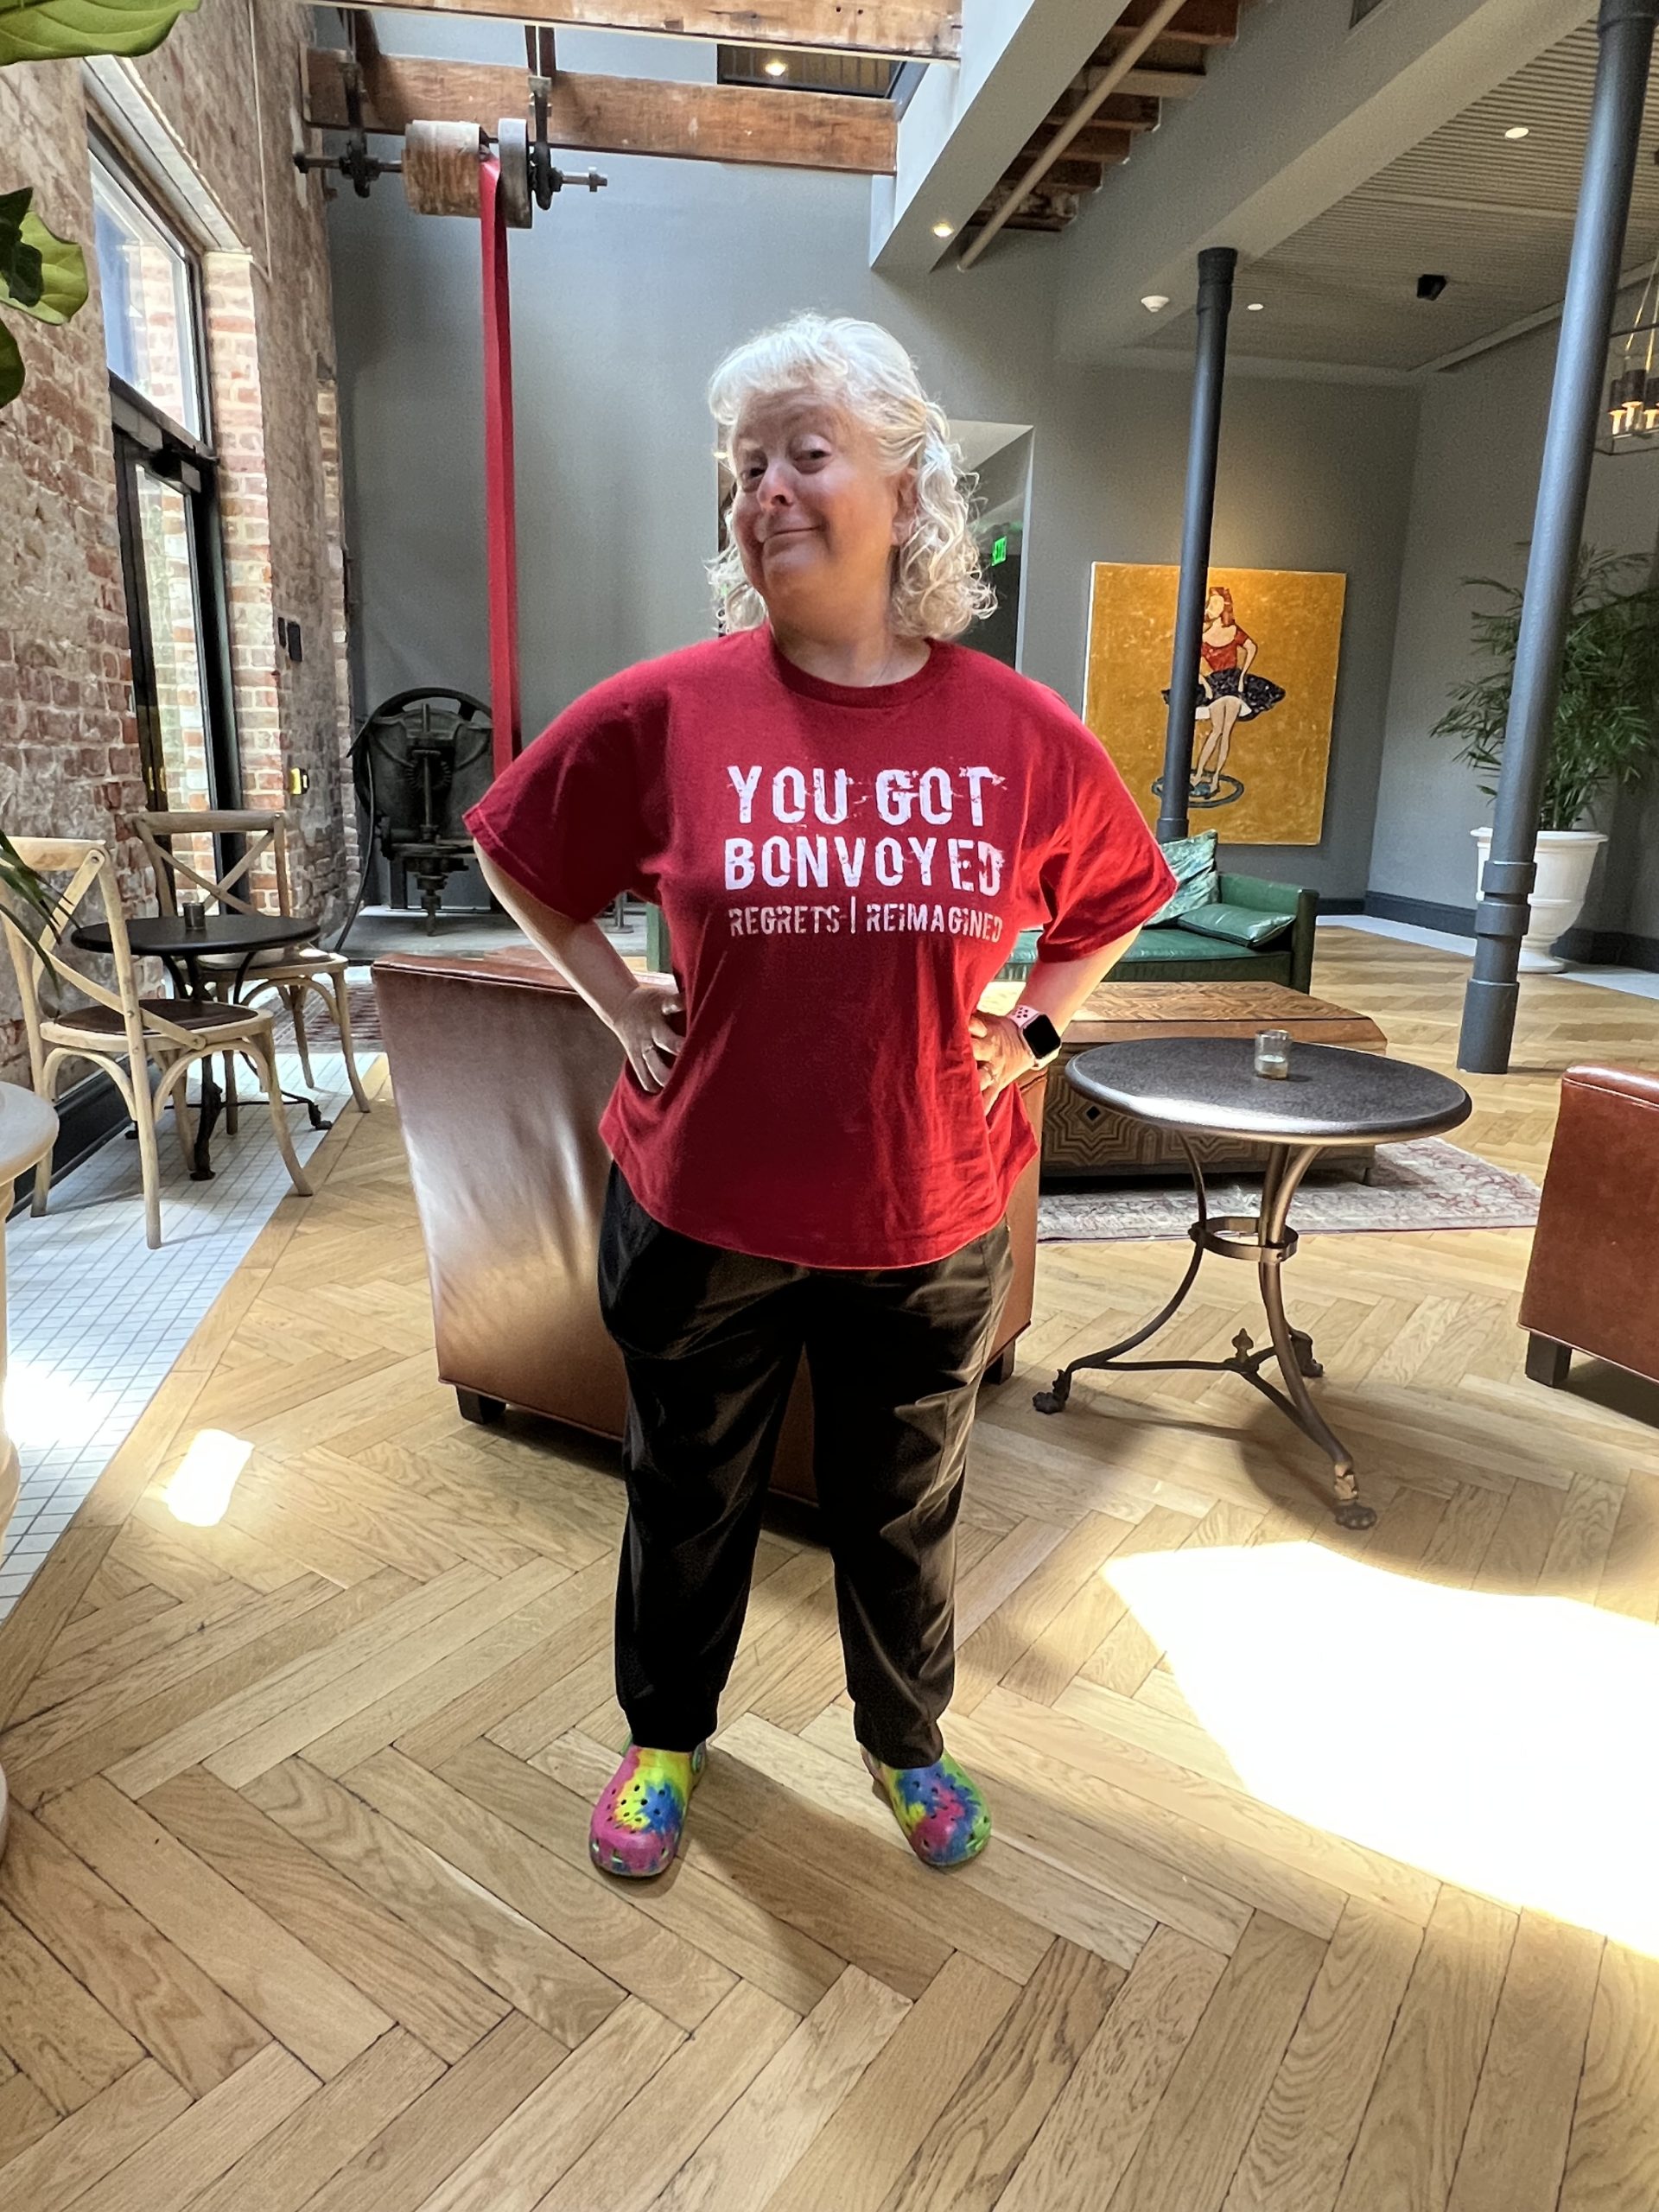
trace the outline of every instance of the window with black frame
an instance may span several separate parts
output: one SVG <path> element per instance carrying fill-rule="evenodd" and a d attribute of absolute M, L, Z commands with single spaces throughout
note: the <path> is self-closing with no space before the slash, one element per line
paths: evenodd
<path fill-rule="evenodd" d="M 202 336 L 200 271 L 194 256 L 106 148 L 92 149 L 95 232 L 111 385 L 121 548 L 144 787 L 149 807 L 181 809 L 235 805 L 238 791 L 229 671 L 217 484 Z M 181 857 L 206 873 L 216 859 L 211 839 L 175 845 Z"/>

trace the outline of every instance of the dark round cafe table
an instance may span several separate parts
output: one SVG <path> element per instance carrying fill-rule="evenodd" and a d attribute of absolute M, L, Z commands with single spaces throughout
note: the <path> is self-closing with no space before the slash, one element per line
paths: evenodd
<path fill-rule="evenodd" d="M 1359 1497 L 1352 1456 L 1324 1421 L 1306 1386 L 1323 1374 L 1308 1334 L 1290 1325 L 1283 1303 L 1282 1269 L 1298 1249 L 1289 1211 L 1303 1178 L 1326 1148 L 1373 1146 L 1439 1135 L 1463 1122 L 1472 1103 L 1459 1083 L 1409 1062 L 1343 1047 L 1292 1041 L 1287 1077 L 1256 1074 L 1251 1038 L 1156 1038 L 1099 1047 L 1077 1055 L 1065 1068 L 1070 1083 L 1091 1101 L 1173 1132 L 1186 1155 L 1195 1189 L 1197 1217 L 1188 1232 L 1194 1248 L 1182 1281 L 1162 1308 L 1129 1338 L 1061 1368 L 1052 1386 L 1033 1399 L 1039 1411 L 1058 1414 L 1068 1402 L 1072 1376 L 1079 1371 L 1131 1369 L 1236 1372 L 1277 1406 L 1332 1460 L 1338 1522 L 1357 1529 L 1374 1524 L 1376 1510 Z M 1227 1360 L 1137 1360 L 1123 1357 L 1155 1335 L 1186 1298 L 1205 1254 L 1254 1263 L 1270 1339 L 1259 1348 L 1242 1328 Z M 1203 1172 L 1191 1139 L 1200 1135 L 1257 1142 L 1263 1147 L 1262 1198 L 1255 1215 L 1213 1215 L 1208 1210 Z M 1270 1360 L 1278 1367 L 1277 1384 L 1261 1371 Z"/>
<path fill-rule="evenodd" d="M 213 978 L 217 984 L 229 979 L 228 998 L 236 999 L 255 959 L 263 952 L 298 945 L 314 939 L 321 925 L 316 918 L 254 913 L 219 912 L 205 916 L 200 927 L 189 927 L 180 915 L 130 918 L 124 927 L 134 956 L 159 958 L 167 968 L 176 995 L 198 998 L 208 996 L 200 963 L 207 954 L 240 956 L 236 969 L 215 969 Z M 211 1179 L 210 1142 L 224 1096 L 211 1072 L 212 1060 L 205 1058 L 200 1064 L 200 1092 L 191 1180 Z M 108 955 L 113 949 L 108 924 L 86 924 L 71 931 L 71 941 L 83 949 Z M 326 1127 L 314 1100 L 303 1098 L 314 1127 Z"/>

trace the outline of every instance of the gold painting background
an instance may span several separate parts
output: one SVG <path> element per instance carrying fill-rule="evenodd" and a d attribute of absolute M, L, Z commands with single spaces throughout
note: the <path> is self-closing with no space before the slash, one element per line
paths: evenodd
<path fill-rule="evenodd" d="M 1274 571 L 1214 568 L 1209 583 L 1231 591 L 1236 622 L 1258 645 L 1251 672 L 1282 687 L 1286 697 L 1262 716 L 1243 719 L 1236 727 L 1226 772 L 1243 784 L 1243 794 L 1226 804 L 1192 806 L 1191 830 L 1215 830 L 1224 842 L 1317 844 L 1320 839 L 1346 578 L 1342 573 Z M 1084 719 L 1104 742 L 1149 823 L 1160 810 L 1152 786 L 1162 768 L 1167 710 L 1161 693 L 1169 683 L 1179 571 L 1174 565 L 1098 563 L 1093 565 Z"/>

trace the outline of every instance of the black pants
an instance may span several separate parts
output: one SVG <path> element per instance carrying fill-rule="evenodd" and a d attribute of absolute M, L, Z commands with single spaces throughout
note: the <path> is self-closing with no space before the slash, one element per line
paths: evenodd
<path fill-rule="evenodd" d="M 875 1757 L 894 1766 L 929 1765 L 941 1755 L 939 1720 L 953 1689 L 955 1535 L 976 1397 L 1013 1270 L 1003 1224 L 944 1260 L 914 1268 L 858 1271 L 809 1268 L 723 1250 L 679 1235 L 654 1221 L 613 1168 L 601 1229 L 599 1271 L 603 1319 L 624 1355 L 631 1391 L 624 1454 L 630 1506 L 619 1580 L 616 1627 L 617 1694 L 637 1742 L 685 1751 L 710 1734 L 741 1630 L 774 1447 L 803 1351 L 814 1386 L 816 1477 L 823 1529 L 834 1558 L 839 1622 L 858 1738 Z"/>

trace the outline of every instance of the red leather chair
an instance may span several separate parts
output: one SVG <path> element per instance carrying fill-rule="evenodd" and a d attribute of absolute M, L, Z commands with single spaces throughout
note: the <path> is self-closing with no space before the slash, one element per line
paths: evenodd
<path fill-rule="evenodd" d="M 373 964 L 380 1017 L 428 1258 L 440 1371 L 469 1419 L 488 1422 L 514 1404 L 601 1436 L 621 1436 L 626 1384 L 620 1358 L 600 1318 L 595 1284 L 598 1229 L 610 1157 L 598 1134 L 599 1117 L 622 1065 L 621 1048 L 612 1033 L 537 953 L 518 950 L 474 957 L 389 957 Z M 1016 1269 L 988 1376 L 1001 1381 L 1013 1372 L 1014 1339 L 1031 1320 L 1036 1249 L 1037 1165 L 1034 1160 L 1014 1192 L 1008 1215 Z M 778 1453 L 773 1487 L 810 1498 L 810 1395 L 803 1363 Z M 1026 1110 L 1041 1126 L 1044 1076 L 1037 1071 L 1025 1084 Z"/>
<path fill-rule="evenodd" d="M 1560 1103 L 1520 1312 L 1521 1325 L 1530 1332 L 1525 1370 L 1532 1379 L 1554 1387 L 1565 1381 L 1574 1350 L 1605 1359 L 1659 1382 L 1659 1075 L 1582 1065 L 1568 1069 L 1561 1085 Z"/>

